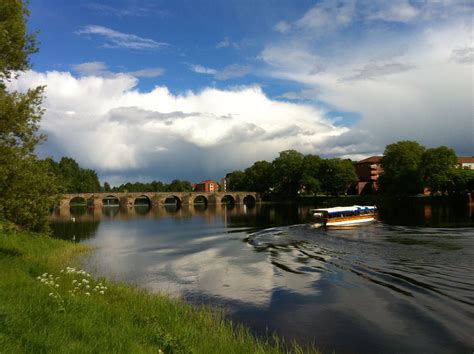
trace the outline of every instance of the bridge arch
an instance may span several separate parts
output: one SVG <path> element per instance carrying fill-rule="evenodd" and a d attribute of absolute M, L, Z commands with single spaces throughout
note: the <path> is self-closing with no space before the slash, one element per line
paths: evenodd
<path fill-rule="evenodd" d="M 83 196 L 75 196 L 69 200 L 69 206 L 72 207 L 83 207 L 87 206 L 87 199 Z"/>
<path fill-rule="evenodd" d="M 102 200 L 102 205 L 105 207 L 113 207 L 120 206 L 120 199 L 116 195 L 110 194 L 109 195 L 105 195 Z"/>
<path fill-rule="evenodd" d="M 222 203 L 220 204 L 234 205 L 236 202 L 236 200 L 233 195 L 227 194 L 223 196 L 220 201 Z"/>
<path fill-rule="evenodd" d="M 250 205 L 254 205 L 256 204 L 256 200 L 255 196 L 248 194 L 243 197 L 243 204 Z"/>
<path fill-rule="evenodd" d="M 196 195 L 192 200 L 192 204 L 195 205 L 207 205 L 209 202 L 208 198 L 205 196 L 201 194 L 202 195 Z"/>
<path fill-rule="evenodd" d="M 136 197 L 135 196 L 134 202 L 134 206 L 135 206 L 146 207 L 144 206 L 151 207 L 152 205 L 152 201 L 150 197 L 144 194 Z"/>
<path fill-rule="evenodd" d="M 179 197 L 173 194 L 169 194 L 171 195 L 166 195 L 163 199 L 163 204 L 166 205 L 176 205 L 177 207 L 181 206 L 182 201 L 181 200 Z"/>

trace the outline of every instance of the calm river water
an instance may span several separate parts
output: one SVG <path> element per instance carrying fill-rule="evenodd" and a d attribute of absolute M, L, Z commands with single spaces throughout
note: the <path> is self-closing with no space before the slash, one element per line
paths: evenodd
<path fill-rule="evenodd" d="M 278 205 L 189 207 L 185 208 L 165 207 L 149 210 L 146 206 L 123 212 L 115 208 L 99 210 L 74 210 L 51 217 L 56 236 L 97 245 L 98 249 L 86 261 L 87 268 L 99 275 L 140 285 L 152 291 L 159 291 L 182 297 L 194 303 L 212 304 L 226 309 L 233 321 L 246 324 L 257 334 L 275 332 L 288 339 L 304 343 L 313 343 L 324 352 L 353 353 L 472 353 L 474 349 L 474 205 L 413 203 L 409 202 L 380 206 L 379 221 L 369 225 L 340 229 L 311 228 L 307 210 L 314 206 Z"/>

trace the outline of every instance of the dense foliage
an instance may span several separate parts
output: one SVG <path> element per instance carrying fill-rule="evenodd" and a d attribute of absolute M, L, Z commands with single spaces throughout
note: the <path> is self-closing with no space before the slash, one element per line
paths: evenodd
<path fill-rule="evenodd" d="M 313 195 L 320 192 L 335 195 L 346 193 L 349 189 L 357 180 L 354 166 L 350 160 L 338 159 L 323 159 L 316 155 L 304 155 L 294 150 L 281 151 L 279 156 L 271 162 L 263 161 L 258 161 L 244 171 L 237 170 L 228 175 L 228 190 L 238 191 L 249 190 L 286 197 L 294 197 L 298 195 L 305 194 Z"/>
<path fill-rule="evenodd" d="M 49 210 L 54 203 L 54 196 L 58 191 L 55 175 L 50 172 L 45 164 L 38 160 L 34 152 L 37 145 L 46 138 L 38 133 L 38 125 L 43 113 L 41 106 L 43 87 L 38 87 L 23 93 L 7 91 L 7 84 L 10 79 L 15 77 L 16 73 L 29 68 L 28 55 L 36 51 L 35 35 L 27 33 L 25 24 L 28 12 L 23 2 L 12 0 L 0 1 L 0 219 L 7 220 L 23 227 L 38 231 L 48 229 L 47 217 Z"/>
<path fill-rule="evenodd" d="M 29 34 L 26 32 L 25 19 L 29 14 L 27 7 L 21 1 L 11 0 L 2 0 L 0 3 L 0 85 L 3 85 L 5 81 L 14 76 L 16 71 L 25 71 L 30 67 L 28 57 L 31 54 L 37 52 L 37 50 L 35 34 Z"/>
<path fill-rule="evenodd" d="M 103 191 L 108 192 L 191 192 L 193 189 L 192 183 L 188 181 L 175 179 L 171 183 L 167 184 L 160 181 L 155 181 L 148 183 L 137 182 L 133 183 L 128 182 L 117 187 L 110 187 L 110 184 L 107 182 L 104 183 Z"/>
<path fill-rule="evenodd" d="M 382 192 L 390 194 L 411 194 L 422 193 L 424 188 L 428 188 L 431 193 L 447 193 L 454 194 L 466 192 L 474 190 L 474 171 L 460 169 L 457 165 L 457 158 L 454 150 L 450 148 L 443 146 L 427 149 L 414 141 L 401 141 L 396 143 L 391 144 L 386 147 L 382 161 L 383 174 L 380 178 L 380 187 Z"/>
<path fill-rule="evenodd" d="M 61 183 L 64 192 L 68 193 L 101 192 L 101 186 L 97 174 L 94 170 L 81 168 L 77 162 L 73 159 L 68 157 L 62 157 L 60 161 L 56 163 L 52 158 L 47 158 L 44 162 L 48 167 L 49 171 L 53 173 Z"/>
<path fill-rule="evenodd" d="M 419 172 L 421 160 L 425 148 L 414 141 L 401 141 L 386 146 L 381 163 L 384 173 L 380 178 L 380 184 L 382 189 L 387 192 L 395 194 L 400 191 L 404 191 L 408 194 L 413 194 L 421 192 L 423 188 L 422 178 Z"/>

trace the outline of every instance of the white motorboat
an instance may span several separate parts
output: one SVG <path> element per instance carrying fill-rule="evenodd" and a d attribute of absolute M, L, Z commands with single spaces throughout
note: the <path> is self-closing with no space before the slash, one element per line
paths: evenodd
<path fill-rule="evenodd" d="M 354 206 L 325 208 L 311 209 L 310 212 L 315 218 L 315 222 L 320 224 L 323 226 L 347 226 L 361 224 L 375 221 L 377 208 L 374 206 L 364 206 L 352 205 Z"/>

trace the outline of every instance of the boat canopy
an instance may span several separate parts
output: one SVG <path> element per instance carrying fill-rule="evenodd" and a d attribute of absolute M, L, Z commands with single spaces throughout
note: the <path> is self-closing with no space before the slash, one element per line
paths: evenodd
<path fill-rule="evenodd" d="M 313 209 L 310 211 L 315 212 L 326 212 L 329 214 L 333 213 L 350 212 L 364 211 L 371 210 L 377 210 L 376 206 L 362 206 L 354 205 L 352 206 L 339 207 L 325 208 Z"/>

